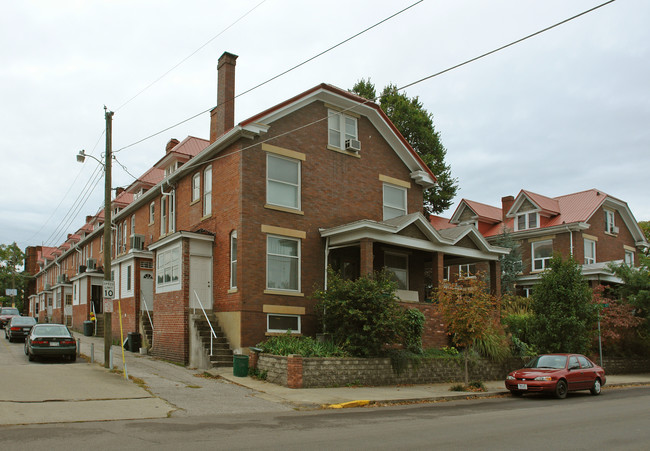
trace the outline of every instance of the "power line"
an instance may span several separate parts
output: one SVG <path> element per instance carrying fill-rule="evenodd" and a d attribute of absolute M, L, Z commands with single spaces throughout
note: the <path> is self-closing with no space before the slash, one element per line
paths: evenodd
<path fill-rule="evenodd" d="M 187 56 L 149 84 L 128 100 L 118 107 L 115 111 L 118 111 L 125 106 L 162 79 L 182 64 L 204 48 L 213 41 L 231 28 L 264 3 L 267 1 L 263 0 L 220 32 Z"/>
<path fill-rule="evenodd" d="M 236 95 L 231 99 L 226 100 L 222 104 L 218 104 L 217 107 L 229 102 L 232 102 L 236 99 L 292 71 L 340 46 L 380 25 L 410 9 L 425 0 L 419 0 L 414 3 L 384 19 L 345 39 L 323 51 L 284 71 L 266 80 L 241 93 Z M 190 117 L 128 145 L 114 151 L 116 153 L 127 149 L 143 142 L 187 122 L 196 118 L 214 109 L 216 107 L 211 107 Z"/>

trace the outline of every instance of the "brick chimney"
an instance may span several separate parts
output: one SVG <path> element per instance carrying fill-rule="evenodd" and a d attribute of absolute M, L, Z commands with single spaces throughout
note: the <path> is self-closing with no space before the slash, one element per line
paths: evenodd
<path fill-rule="evenodd" d="M 214 142 L 219 137 L 234 127 L 234 107 L 235 85 L 235 70 L 236 60 L 238 56 L 224 51 L 218 62 L 217 106 L 211 112 L 210 135 L 210 143 Z"/>
<path fill-rule="evenodd" d="M 515 199 L 514 196 L 505 196 L 501 198 L 502 206 L 502 221 L 506 221 L 506 215 L 511 208 L 514 203 Z"/>
<path fill-rule="evenodd" d="M 179 144 L 179 141 L 177 139 L 173 138 L 167 143 L 166 148 L 166 154 L 168 153 Z"/>

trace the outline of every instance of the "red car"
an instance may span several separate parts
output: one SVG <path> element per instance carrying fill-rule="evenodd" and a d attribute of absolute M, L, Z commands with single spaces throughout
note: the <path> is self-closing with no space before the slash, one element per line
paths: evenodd
<path fill-rule="evenodd" d="M 4 329 L 7 324 L 12 317 L 16 316 L 20 316 L 20 313 L 18 309 L 14 307 L 0 307 L 0 328 Z"/>
<path fill-rule="evenodd" d="M 507 377 L 505 383 L 506 388 L 515 396 L 520 396 L 527 393 L 547 393 L 561 399 L 565 398 L 569 391 L 590 390 L 592 395 L 600 395 L 601 387 L 606 384 L 605 370 L 583 355 L 577 354 L 548 354 L 538 356 L 521 369 L 511 372 Z"/>

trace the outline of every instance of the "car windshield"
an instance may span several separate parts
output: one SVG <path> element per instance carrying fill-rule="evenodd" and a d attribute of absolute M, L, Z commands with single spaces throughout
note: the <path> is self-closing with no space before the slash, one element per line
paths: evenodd
<path fill-rule="evenodd" d="M 16 308 L 2 308 L 0 314 L 5 315 L 19 315 L 19 310 Z"/>
<path fill-rule="evenodd" d="M 541 355 L 536 358 L 527 364 L 525 368 L 544 368 L 557 369 L 566 368 L 567 356 L 557 355 Z"/>
<path fill-rule="evenodd" d="M 38 336 L 71 336 L 66 326 L 60 325 L 43 325 L 41 326 L 37 325 L 32 329 L 33 335 Z"/>
<path fill-rule="evenodd" d="M 36 322 L 34 318 L 30 317 L 16 317 L 11 320 L 11 324 L 12 326 L 21 325 L 34 325 Z"/>

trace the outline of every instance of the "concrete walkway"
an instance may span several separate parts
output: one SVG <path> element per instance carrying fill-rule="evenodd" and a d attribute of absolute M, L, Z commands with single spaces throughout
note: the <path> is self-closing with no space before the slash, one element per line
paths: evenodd
<path fill-rule="evenodd" d="M 148 361 L 158 362 L 155 371 L 179 371 L 196 379 L 195 375 L 211 375 L 247 390 L 247 396 L 272 402 L 278 405 L 296 409 L 311 409 L 335 406 L 360 400 L 366 400 L 376 404 L 391 404 L 429 401 L 429 402 L 492 396 L 508 394 L 502 380 L 485 382 L 487 392 L 462 392 L 450 391 L 450 387 L 457 383 L 447 383 L 403 386 L 359 387 L 317 388 L 292 389 L 249 377 L 234 377 L 232 368 L 217 368 L 206 370 L 188 369 L 149 357 L 125 351 L 128 370 L 135 362 Z M 605 389 L 629 385 L 650 385 L 650 374 L 637 374 L 635 375 L 609 375 Z M 95 353 L 102 355 L 96 357 L 103 362 L 103 339 L 95 337 L 81 337 L 83 350 L 88 349 L 90 341 L 95 343 Z M 122 368 L 121 357 L 118 347 L 113 347 L 115 354 L 114 361 L 117 368 Z M 141 371 L 147 369 L 139 369 L 137 377 L 147 377 Z M 195 410 L 188 404 L 186 408 L 188 413 Z M 128 374 L 135 375 L 132 370 Z M 163 396 L 168 402 L 172 402 Z"/>

